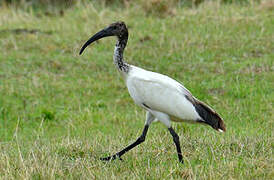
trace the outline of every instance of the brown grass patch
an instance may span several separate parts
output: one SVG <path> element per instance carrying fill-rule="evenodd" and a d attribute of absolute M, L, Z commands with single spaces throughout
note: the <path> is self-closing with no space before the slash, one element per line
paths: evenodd
<path fill-rule="evenodd" d="M 162 17 L 169 15 L 176 15 L 176 10 L 175 8 L 178 3 L 178 0 L 142 0 L 142 6 L 146 14 L 148 15 L 153 14 L 151 15 L 156 15 Z"/>
<path fill-rule="evenodd" d="M 260 9 L 264 10 L 264 9 L 268 10 L 272 10 L 273 12 L 274 8 L 274 0 L 266 0 L 262 1 L 259 7 L 260 7 Z"/>

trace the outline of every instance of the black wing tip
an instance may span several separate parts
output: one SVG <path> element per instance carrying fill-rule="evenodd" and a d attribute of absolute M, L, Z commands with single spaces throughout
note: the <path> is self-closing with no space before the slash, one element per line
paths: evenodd
<path fill-rule="evenodd" d="M 211 126 L 216 130 L 220 132 L 224 132 L 226 131 L 226 127 L 224 122 L 218 113 L 217 113 L 207 105 L 204 103 L 198 100 L 196 100 L 193 104 L 196 110 L 196 111 L 203 120 L 203 123 L 205 123 Z M 200 122 L 202 121 L 197 121 Z"/>

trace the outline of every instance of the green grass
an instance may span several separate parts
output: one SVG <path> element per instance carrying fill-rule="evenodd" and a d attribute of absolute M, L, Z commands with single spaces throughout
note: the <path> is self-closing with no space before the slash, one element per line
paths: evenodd
<path fill-rule="evenodd" d="M 273 106 L 274 96 L 273 92 L 274 26 L 273 11 L 263 6 L 246 6 L 231 4 L 219 6 L 215 3 L 204 3 L 196 9 L 176 8 L 176 15 L 161 17 L 146 14 L 140 6 L 136 6 L 123 9 L 80 4 L 65 11 L 63 16 L 55 14 L 50 16 L 33 10 L 25 11 L 19 9 L 0 7 L 0 179 L 7 179 L 163 179 L 270 179 L 274 178 L 273 135 Z M 198 98 L 209 104 L 222 115 L 227 127 L 227 133 L 221 134 L 206 126 L 178 123 L 172 123 L 180 138 L 185 164 L 178 164 L 175 146 L 167 129 L 159 123 L 152 124 L 145 142 L 123 156 L 124 162 L 116 161 L 108 163 L 100 162 L 98 158 L 115 152 L 132 142 L 141 134 L 145 118 L 145 112 L 134 104 L 129 95 L 126 86 L 112 63 L 112 55 L 115 42 L 115 38 L 106 38 L 88 48 L 82 56 L 77 55 L 81 46 L 91 35 L 116 20 L 122 20 L 128 23 L 130 35 L 125 54 L 127 62 L 154 71 L 165 74 L 181 82 Z M 40 30 L 34 34 L 23 30 L 17 32 L 11 30 L 18 29 Z"/>

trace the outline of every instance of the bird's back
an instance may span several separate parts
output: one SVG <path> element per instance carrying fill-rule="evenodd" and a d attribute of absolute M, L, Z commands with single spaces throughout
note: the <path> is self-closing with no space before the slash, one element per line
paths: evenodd
<path fill-rule="evenodd" d="M 170 115 L 172 120 L 175 120 L 195 121 L 200 118 L 199 114 L 195 110 L 195 108 L 191 102 L 185 97 L 193 98 L 191 94 L 183 85 L 167 76 L 157 73 L 149 71 L 133 66 L 131 70 L 126 81 L 129 92 L 131 96 L 134 100 L 136 104 L 140 105 L 144 105 L 153 110 L 162 112 Z"/>

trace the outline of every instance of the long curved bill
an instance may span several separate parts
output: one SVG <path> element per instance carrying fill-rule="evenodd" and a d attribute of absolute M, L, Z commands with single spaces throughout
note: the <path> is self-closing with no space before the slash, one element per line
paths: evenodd
<path fill-rule="evenodd" d="M 80 56 L 82 53 L 88 45 L 89 45 L 93 42 L 105 37 L 109 36 L 113 36 L 113 33 L 112 33 L 110 28 L 106 28 L 98 32 L 89 39 L 82 47 L 79 53 Z"/>

